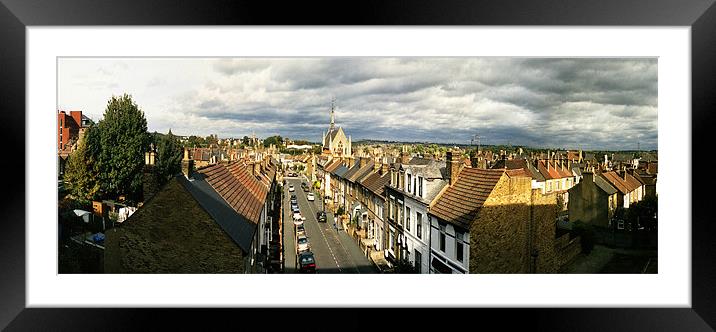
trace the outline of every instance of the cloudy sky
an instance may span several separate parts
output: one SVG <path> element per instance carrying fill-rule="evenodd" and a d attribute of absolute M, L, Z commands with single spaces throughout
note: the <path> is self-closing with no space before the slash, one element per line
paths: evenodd
<path fill-rule="evenodd" d="M 96 121 L 100 119 L 108 100 L 112 95 L 131 94 L 147 117 L 149 130 L 184 135 L 202 135 L 217 134 L 221 137 L 242 137 L 255 132 L 260 138 L 276 134 L 318 142 L 329 123 L 330 99 L 336 97 L 336 121 L 354 140 L 373 139 L 451 143 L 469 143 L 472 134 L 480 134 L 483 144 L 505 144 L 547 147 L 597 149 L 636 149 L 638 140 L 642 149 L 657 149 L 657 59 L 418 58 L 120 58 L 61 58 L 59 62 L 58 110 L 81 110 Z"/>

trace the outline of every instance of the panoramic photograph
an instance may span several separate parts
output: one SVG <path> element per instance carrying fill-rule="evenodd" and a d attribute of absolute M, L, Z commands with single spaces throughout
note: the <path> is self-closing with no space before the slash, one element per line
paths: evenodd
<path fill-rule="evenodd" d="M 220 57 L 216 58 L 60 57 L 57 61 L 57 116 L 58 274 L 215 274 L 311 273 L 326 274 L 658 274 L 658 121 L 658 58 L 417 57 Z"/>

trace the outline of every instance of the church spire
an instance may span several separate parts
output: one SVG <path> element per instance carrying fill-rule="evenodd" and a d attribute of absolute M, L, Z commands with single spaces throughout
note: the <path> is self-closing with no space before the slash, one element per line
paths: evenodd
<path fill-rule="evenodd" d="M 331 102 L 330 119 L 330 130 L 328 131 L 333 131 L 334 129 L 335 117 L 334 113 L 335 107 L 335 97 L 334 97 Z"/>

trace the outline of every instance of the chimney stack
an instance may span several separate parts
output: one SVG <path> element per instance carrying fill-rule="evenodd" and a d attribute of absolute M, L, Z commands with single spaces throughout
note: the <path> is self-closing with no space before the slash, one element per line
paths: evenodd
<path fill-rule="evenodd" d="M 449 184 L 452 185 L 457 181 L 460 172 L 460 168 L 459 153 L 455 151 L 451 150 L 446 152 L 446 166 L 447 176 L 449 179 Z"/>
<path fill-rule="evenodd" d="M 594 174 L 593 170 L 585 170 L 585 172 L 583 172 L 583 175 L 584 181 L 593 182 L 594 180 Z"/>
<path fill-rule="evenodd" d="M 402 164 L 406 164 L 411 160 L 410 155 L 407 151 L 403 151 L 401 154 L 401 162 Z"/>
<path fill-rule="evenodd" d="M 143 193 L 143 201 L 147 201 L 151 197 L 157 192 L 159 187 L 158 180 L 156 175 L 154 159 L 154 148 L 153 143 L 150 147 L 150 151 L 145 153 L 145 165 L 144 169 L 142 185 Z"/>
<path fill-rule="evenodd" d="M 368 164 L 369 160 L 367 157 L 360 157 L 359 164 L 361 168 L 365 167 Z"/>
<path fill-rule="evenodd" d="M 471 167 L 474 168 L 478 168 L 479 166 L 479 160 L 478 153 L 475 151 L 471 156 Z"/>
<path fill-rule="evenodd" d="M 187 148 L 185 148 L 184 151 L 184 157 L 182 161 L 182 172 L 184 176 L 188 179 L 192 179 L 193 165 L 193 160 L 189 158 L 189 152 Z"/>
<path fill-rule="evenodd" d="M 145 165 L 152 166 L 156 165 L 155 164 L 155 152 L 154 145 L 152 144 L 150 144 L 150 148 L 148 152 L 145 152 Z"/>

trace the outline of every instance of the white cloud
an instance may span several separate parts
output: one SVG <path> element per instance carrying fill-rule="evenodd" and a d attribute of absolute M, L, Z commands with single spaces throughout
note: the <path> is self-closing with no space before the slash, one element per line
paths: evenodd
<path fill-rule="evenodd" d="M 643 139 L 641 147 L 656 148 L 657 108 L 657 59 L 550 59 L 486 58 L 230 58 L 110 59 L 60 58 L 58 96 L 60 109 L 80 109 L 98 120 L 108 99 L 114 94 L 129 93 L 146 113 L 150 130 L 166 132 L 170 128 L 177 134 L 243 136 L 255 131 L 259 135 L 278 134 L 317 141 L 328 123 L 328 110 L 331 97 L 338 99 L 337 120 L 354 139 L 369 138 L 452 141 L 469 142 L 470 133 L 478 131 L 492 137 L 492 144 L 508 143 L 537 146 L 571 146 L 591 144 L 595 148 L 633 148 L 635 139 Z"/>

